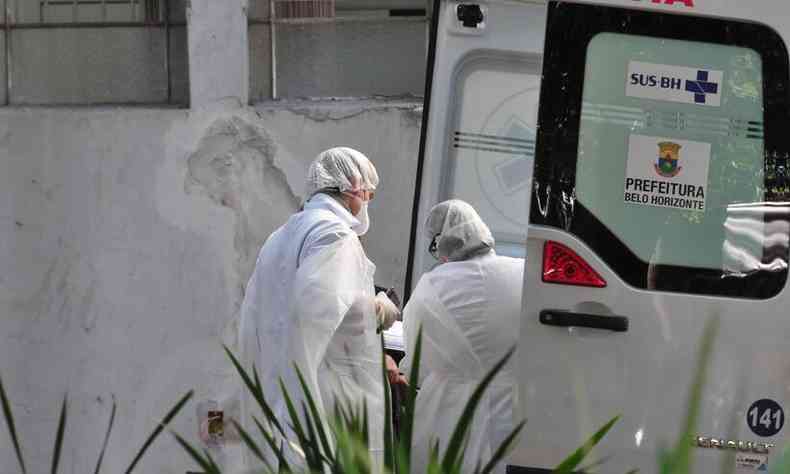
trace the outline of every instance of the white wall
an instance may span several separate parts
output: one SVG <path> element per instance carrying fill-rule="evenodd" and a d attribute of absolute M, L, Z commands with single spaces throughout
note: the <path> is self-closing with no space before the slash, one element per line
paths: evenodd
<path fill-rule="evenodd" d="M 0 272 L 0 372 L 14 406 L 30 473 L 48 470 L 60 399 L 69 391 L 70 413 L 61 473 L 82 474 L 93 470 L 114 393 L 119 409 L 104 472 L 120 472 L 170 405 L 190 388 L 196 389 L 196 401 L 220 397 L 232 389 L 229 366 L 221 352 L 221 342 L 234 345 L 238 307 L 260 243 L 299 205 L 305 171 L 314 154 L 337 143 L 356 147 L 373 157 L 384 179 L 371 209 L 373 227 L 366 242 L 372 258 L 379 266 L 377 281 L 402 287 L 408 243 L 401 237 L 408 230 L 419 132 L 418 104 L 394 103 L 312 104 L 242 107 L 231 104 L 200 111 L 107 109 L 98 110 L 10 109 L 0 110 Z M 183 473 L 191 466 L 169 435 L 162 438 L 145 459 L 138 472 Z M 0 429 L 0 474 L 17 472 L 4 431 Z M 196 429 L 194 403 L 179 416 L 175 429 L 192 437 Z"/>
<path fill-rule="evenodd" d="M 234 97 L 244 104 L 248 103 L 249 85 L 247 24 L 247 0 L 192 0 L 187 4 L 186 13 L 188 28 L 188 36 L 191 103 L 192 107 L 200 107 L 215 100 Z"/>
<path fill-rule="evenodd" d="M 432 0 L 331 0 L 335 5 L 335 19 L 329 21 L 325 18 L 303 18 L 278 19 L 273 26 L 269 13 L 269 0 L 250 0 L 248 11 L 251 23 L 249 29 L 250 98 L 253 102 L 278 98 L 292 99 L 326 97 L 417 97 L 424 93 L 429 20 L 418 12 L 427 9 Z M 390 16 L 390 10 L 397 11 L 411 10 L 416 16 Z"/>
<path fill-rule="evenodd" d="M 427 27 L 425 18 L 408 18 L 360 19 L 339 20 L 335 22 L 276 24 L 276 51 L 277 91 L 278 97 L 296 98 L 311 97 L 397 96 L 420 95 L 424 92 Z M 255 24 L 250 27 L 252 99 L 257 100 L 271 97 L 271 69 L 270 26 L 266 24 Z"/>
<path fill-rule="evenodd" d="M 165 56 L 166 50 L 165 45 L 166 31 L 162 29 L 133 28 L 120 29 L 61 29 L 26 29 L 16 30 L 10 35 L 12 47 L 11 99 L 14 104 L 130 103 L 168 103 L 168 78 Z"/>
<path fill-rule="evenodd" d="M 371 208 L 372 228 L 365 240 L 371 259 L 378 264 L 377 283 L 397 286 L 402 292 L 416 163 L 422 103 L 414 102 L 372 101 L 280 102 L 245 107 L 248 88 L 247 37 L 240 14 L 247 6 L 243 0 L 192 0 L 187 16 L 191 110 L 136 108 L 0 108 L 0 373 L 12 403 L 29 473 L 49 470 L 60 402 L 65 392 L 69 393 L 69 416 L 60 473 L 81 474 L 93 471 L 114 396 L 119 408 L 103 472 L 114 473 L 123 470 L 164 413 L 189 389 L 197 391 L 194 400 L 179 416 L 173 428 L 195 441 L 197 402 L 233 392 L 236 382 L 220 344 L 235 345 L 238 310 L 260 244 L 300 203 L 306 166 L 321 149 L 340 144 L 356 147 L 372 157 L 383 179 Z M 197 469 L 166 433 L 146 456 L 136 473 L 181 473 Z M 0 474 L 19 472 L 4 423 L 0 422 Z M 237 453 L 228 449 L 228 465 Z"/>
<path fill-rule="evenodd" d="M 2 0 L 0 20 L 13 24 L 15 28 L 0 31 L 0 103 L 18 105 L 187 104 L 189 94 L 185 5 L 183 0 L 170 0 L 169 25 L 144 23 L 142 2 L 119 4 L 83 3 L 54 4 L 35 0 Z M 164 21 L 164 2 L 160 2 L 159 20 Z M 246 32 L 244 28 L 235 27 L 235 38 Z M 243 7 L 237 6 L 238 16 L 244 15 Z M 236 38 L 240 42 L 247 39 Z"/>

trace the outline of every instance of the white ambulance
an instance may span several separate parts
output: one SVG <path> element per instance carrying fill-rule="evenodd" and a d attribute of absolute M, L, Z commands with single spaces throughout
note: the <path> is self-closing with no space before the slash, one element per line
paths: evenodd
<path fill-rule="evenodd" d="M 519 414 L 529 421 L 509 462 L 509 473 L 543 473 L 553 467 L 614 414 L 623 416 L 589 459 L 601 462 L 595 473 L 657 472 L 659 447 L 671 445 L 681 431 L 704 322 L 714 315 L 721 320 L 703 396 L 699 423 L 692 439 L 697 472 L 766 472 L 790 439 L 784 409 L 790 407 L 790 292 L 787 281 L 790 222 L 790 69 L 786 44 L 790 38 L 790 3 L 786 0 L 748 0 L 452 1 L 435 1 L 430 45 L 428 84 L 412 234 L 409 288 L 432 265 L 422 227 L 427 211 L 441 199 L 460 198 L 474 204 L 495 235 L 499 254 L 526 256 L 525 288 L 518 350 Z"/>

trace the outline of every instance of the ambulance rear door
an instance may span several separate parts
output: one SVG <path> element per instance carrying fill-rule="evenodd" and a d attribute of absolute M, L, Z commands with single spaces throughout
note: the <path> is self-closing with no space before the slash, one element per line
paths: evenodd
<path fill-rule="evenodd" d="M 421 275 L 437 263 L 427 251 L 431 240 L 424 234 L 424 222 L 431 207 L 444 200 L 455 198 L 470 202 L 489 226 L 496 240 L 496 250 L 499 254 L 524 257 L 534 151 L 543 43 L 545 31 L 545 4 L 498 0 L 478 2 L 434 1 L 426 94 L 413 219 L 406 292 L 415 287 Z"/>
<path fill-rule="evenodd" d="M 788 55 L 781 31 L 769 16 L 763 22 L 699 14 L 684 7 L 662 12 L 649 2 L 630 1 L 623 7 L 565 2 L 549 2 L 529 226 L 523 312 L 519 350 L 520 416 L 528 419 L 525 431 L 510 461 L 512 473 L 538 473 L 555 466 L 607 420 L 618 414 L 623 416 L 589 459 L 597 472 L 658 472 L 658 447 L 672 445 L 681 432 L 701 338 L 706 321 L 717 317 L 720 324 L 702 396 L 701 413 L 693 441 L 696 473 L 765 471 L 789 438 L 785 418 L 790 401 L 790 295 L 787 284 L 790 185 L 787 174 L 790 139 Z M 772 7 L 782 22 L 780 2 L 746 2 L 754 11 Z"/>

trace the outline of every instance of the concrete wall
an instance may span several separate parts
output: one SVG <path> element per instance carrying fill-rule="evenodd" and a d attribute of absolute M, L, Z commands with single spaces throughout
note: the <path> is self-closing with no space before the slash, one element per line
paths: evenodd
<path fill-rule="evenodd" d="M 390 96 L 421 95 L 424 89 L 427 28 L 425 18 L 406 18 L 400 19 L 340 20 L 336 22 L 279 24 L 275 25 L 277 85 L 277 97 L 290 98 L 321 97 Z M 263 100 L 271 97 L 271 71 L 270 24 L 253 24 L 250 29 L 251 99 Z"/>
<path fill-rule="evenodd" d="M 183 66 L 176 94 L 193 104 L 190 110 L 155 108 L 0 108 L 0 372 L 14 410 L 29 473 L 49 470 L 60 402 L 68 392 L 69 414 L 60 473 L 81 474 L 93 471 L 114 399 L 119 408 L 102 472 L 121 472 L 168 409 L 190 388 L 196 395 L 172 427 L 196 442 L 197 402 L 228 397 L 239 387 L 220 344 L 235 346 L 239 306 L 260 245 L 301 203 L 306 166 L 320 150 L 340 144 L 358 148 L 374 160 L 383 179 L 371 208 L 372 229 L 364 240 L 370 257 L 378 266 L 376 283 L 403 288 L 414 183 L 422 104 L 418 101 L 334 101 L 276 102 L 247 106 L 249 72 L 244 0 L 191 0 L 185 16 L 190 34 L 180 34 L 180 49 L 190 53 L 172 59 Z M 157 441 L 136 472 L 175 474 L 197 469 L 167 433 Z M 31 49 L 31 63 L 13 74 L 58 78 L 58 58 Z M 19 472 L 4 423 L 0 422 L 0 474 Z M 93 58 L 125 82 L 146 71 L 131 71 L 128 78 L 107 54 Z M 238 445 L 222 450 L 229 473 L 240 458 Z M 64 97 L 54 84 L 43 95 Z M 145 74 L 145 80 L 162 82 L 159 74 Z"/>
<path fill-rule="evenodd" d="M 235 383 L 220 349 L 221 342 L 234 345 L 239 305 L 260 244 L 300 203 L 305 170 L 313 156 L 326 147 L 345 143 L 371 155 L 384 179 L 371 207 L 372 229 L 365 242 L 373 261 L 378 264 L 377 282 L 402 286 L 407 243 L 401 236 L 408 230 L 419 133 L 419 104 L 358 102 L 345 104 L 300 103 L 240 107 L 230 101 L 200 111 L 107 109 L 0 109 L 0 269 L 0 369 L 15 411 L 30 473 L 48 469 L 60 400 L 69 392 L 70 412 L 61 473 L 80 474 L 92 471 L 114 397 L 119 407 L 104 472 L 120 472 L 169 406 L 191 387 L 196 390 L 195 402 L 230 394 Z M 181 473 L 193 467 L 168 435 L 163 437 L 145 459 L 138 472 Z M 195 404 L 189 405 L 178 419 L 174 429 L 195 439 Z M 0 429 L 0 474 L 16 472 L 10 444 Z M 233 462 L 234 450 L 227 449 L 228 463 Z"/>
<path fill-rule="evenodd" d="M 122 4 L 76 3 L 62 4 L 42 2 L 35 0 L 0 1 L 4 13 L 7 2 L 8 20 L 15 28 L 0 32 L 0 101 L 16 105 L 164 104 L 186 105 L 189 95 L 185 5 L 183 0 L 171 0 L 169 25 L 144 25 L 142 2 Z M 164 13 L 160 11 L 159 20 L 164 21 Z M 107 24 L 120 21 L 124 26 Z M 232 31 L 244 31 L 237 27 Z"/>
<path fill-rule="evenodd" d="M 248 12 L 250 22 L 249 29 L 250 98 L 253 102 L 270 100 L 327 97 L 413 97 L 422 95 L 424 91 L 429 20 L 424 16 L 390 16 L 390 10 L 412 10 L 412 14 L 428 8 L 429 0 L 335 0 L 335 19 L 329 22 L 325 19 L 293 18 L 274 23 L 273 34 L 268 0 L 250 0 Z"/>
<path fill-rule="evenodd" d="M 128 28 L 124 29 L 59 29 L 32 29 L 14 30 L 10 35 L 12 43 L 11 102 L 17 104 L 153 103 L 168 103 L 168 77 L 165 56 L 165 29 Z"/>
<path fill-rule="evenodd" d="M 189 56 L 191 103 L 192 107 L 200 107 L 217 99 L 234 97 L 244 104 L 248 103 L 249 83 L 247 25 L 247 0 L 208 1 L 204 0 L 190 1 L 186 11 L 189 28 Z"/>
<path fill-rule="evenodd" d="M 347 12 L 352 11 L 367 11 L 378 10 L 401 9 L 424 9 L 431 0 L 334 0 L 335 8 L 337 15 L 342 15 Z M 270 0 L 249 0 L 249 15 L 251 19 L 259 20 L 268 18 Z"/>
<path fill-rule="evenodd" d="M 0 32 L 0 103 L 6 103 L 6 89 L 10 90 L 9 103 L 14 105 L 187 104 L 190 91 L 199 106 L 216 93 L 203 93 L 204 89 L 224 89 L 225 95 L 245 84 L 252 102 L 281 98 L 350 97 L 394 97 L 417 96 L 423 94 L 428 26 L 425 17 L 389 17 L 390 9 L 423 10 L 427 5 L 427 0 L 338 1 L 336 21 L 299 20 L 276 24 L 273 49 L 268 0 L 256 0 L 235 9 L 236 1 L 207 3 L 170 0 L 169 43 L 165 26 L 122 26 L 97 25 L 103 22 L 142 22 L 143 3 L 129 4 L 44 4 L 36 0 L 9 1 L 9 17 L 17 26 L 13 29 Z M 239 65 L 248 68 L 248 72 L 233 76 L 223 73 L 228 68 L 235 70 Z M 189 68 L 202 73 L 194 75 L 195 84 L 189 84 Z M 188 20 L 193 41 L 188 42 L 184 25 Z M 273 65 L 276 72 L 276 91 L 273 91 Z M 81 28 L 74 28 L 72 22 L 82 22 Z M 5 70 L 7 62 L 10 66 L 8 77 Z"/>
<path fill-rule="evenodd" d="M 426 22 L 422 19 L 367 21 L 362 22 L 348 21 L 309 25 L 277 25 L 277 46 L 278 92 L 283 97 L 358 96 L 422 94 L 424 87 L 424 62 L 426 43 Z"/>

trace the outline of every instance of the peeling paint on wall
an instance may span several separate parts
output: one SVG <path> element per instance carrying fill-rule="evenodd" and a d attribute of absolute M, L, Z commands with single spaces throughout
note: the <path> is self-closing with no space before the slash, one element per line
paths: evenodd
<path fill-rule="evenodd" d="M 266 130 L 237 116 L 227 119 L 218 119 L 207 129 L 197 148 L 188 158 L 188 171 L 185 187 L 187 194 L 203 193 L 218 205 L 232 209 L 235 214 L 234 245 L 237 256 L 236 263 L 241 293 L 254 267 L 258 251 L 269 234 L 299 208 L 300 200 L 288 184 L 285 174 L 274 164 L 278 146 Z"/>

